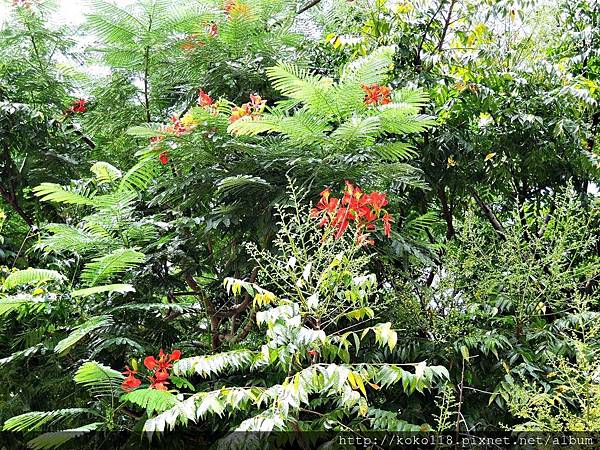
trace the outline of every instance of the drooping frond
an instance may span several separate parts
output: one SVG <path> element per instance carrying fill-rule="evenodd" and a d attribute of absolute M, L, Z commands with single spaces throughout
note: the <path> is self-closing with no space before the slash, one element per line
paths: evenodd
<path fill-rule="evenodd" d="M 372 151 L 381 159 L 385 161 L 394 162 L 406 161 L 415 158 L 418 154 L 413 145 L 405 142 L 388 142 L 379 144 L 372 147 Z"/>
<path fill-rule="evenodd" d="M 60 431 L 43 433 L 27 442 L 27 446 L 35 450 L 50 450 L 58 448 L 70 441 L 100 428 L 104 424 L 101 422 L 96 422 L 73 428 L 65 429 Z"/>
<path fill-rule="evenodd" d="M 383 129 L 388 133 L 401 134 L 405 134 L 416 133 L 424 131 L 435 123 L 435 119 L 430 116 L 420 114 L 416 115 L 408 112 L 404 109 L 388 108 L 390 109 L 384 109 L 381 114 L 381 121 Z"/>
<path fill-rule="evenodd" d="M 95 250 L 114 248 L 116 241 L 109 233 L 103 232 L 98 233 L 91 229 L 91 226 L 81 228 L 66 224 L 49 224 L 44 228 L 52 234 L 44 236 L 41 240 L 38 246 L 47 251 L 53 251 L 57 252 L 64 251 L 70 251 L 82 254 Z"/>
<path fill-rule="evenodd" d="M 37 284 L 49 281 L 62 281 L 66 278 L 57 271 L 45 269 L 31 268 L 17 271 L 10 274 L 4 281 L 3 285 L 4 289 L 12 289 L 16 287 L 31 284 Z"/>
<path fill-rule="evenodd" d="M 155 159 L 146 158 L 139 161 L 123 175 L 120 184 L 119 189 L 125 190 L 129 190 L 137 192 L 142 192 L 152 183 L 156 176 L 158 170 L 158 166 Z"/>
<path fill-rule="evenodd" d="M 369 55 L 357 59 L 348 64 L 343 68 L 340 83 L 347 83 L 370 84 L 377 83 L 379 84 L 383 82 L 393 62 L 394 48 L 389 46 L 378 48 Z"/>
<path fill-rule="evenodd" d="M 136 389 L 136 390 L 128 393 L 122 398 L 126 401 L 132 403 L 146 410 L 148 416 L 151 416 L 154 412 L 161 413 L 173 407 L 177 402 L 177 397 L 173 394 L 167 391 L 162 391 L 154 389 Z"/>
<path fill-rule="evenodd" d="M 100 161 L 91 166 L 90 171 L 95 175 L 97 180 L 101 183 L 109 183 L 113 182 L 122 177 L 122 172 L 118 169 L 112 165 L 104 161 Z"/>
<path fill-rule="evenodd" d="M 286 378 L 282 383 L 266 388 L 245 388 L 235 387 L 194 394 L 184 401 L 178 402 L 170 409 L 146 421 L 143 428 L 147 432 L 162 432 L 174 428 L 177 423 L 186 423 L 190 420 L 195 421 L 208 415 L 220 416 L 241 408 L 247 409 L 249 402 L 265 410 L 258 414 L 268 415 L 274 406 L 286 416 L 291 411 L 298 410 L 304 405 L 309 405 L 309 395 L 324 397 L 335 397 L 336 404 L 341 408 L 356 408 L 361 400 L 361 396 L 358 391 L 363 392 L 366 397 L 366 384 L 376 383 L 381 386 L 400 384 L 405 392 L 410 393 L 417 391 L 422 392 L 435 382 L 449 377 L 448 371 L 443 366 L 428 366 L 424 362 L 414 365 L 414 373 L 395 364 L 364 365 L 360 372 L 348 365 L 328 364 L 314 364 Z M 241 423 L 235 431 L 254 429 L 252 418 Z M 282 417 L 277 426 L 286 427 L 285 421 Z"/>
<path fill-rule="evenodd" d="M 217 188 L 217 195 L 221 198 L 223 198 L 240 195 L 242 192 L 245 197 L 250 192 L 262 191 L 270 188 L 270 184 L 261 178 L 247 175 L 240 175 L 232 177 L 227 177 L 220 182 Z"/>
<path fill-rule="evenodd" d="M 67 204 L 86 205 L 94 205 L 93 198 L 95 196 L 95 192 L 84 192 L 80 193 L 71 188 L 64 187 L 54 183 L 43 183 L 33 189 L 34 194 L 42 201 L 48 201 Z"/>
<path fill-rule="evenodd" d="M 113 284 L 109 285 L 104 285 L 81 289 L 73 291 L 71 294 L 74 297 L 85 297 L 101 293 L 120 293 L 135 292 L 135 288 L 129 284 Z"/>
<path fill-rule="evenodd" d="M 46 425 L 56 426 L 58 424 L 75 416 L 94 413 L 94 411 L 86 408 L 70 408 L 51 411 L 34 411 L 16 416 L 9 419 L 4 423 L 3 428 L 4 431 L 12 431 L 16 432 L 27 431 L 35 431 Z"/>
<path fill-rule="evenodd" d="M 411 217 L 409 216 L 404 223 L 402 227 L 403 231 L 408 235 L 422 233 L 427 231 L 431 229 L 435 224 L 439 222 L 439 218 L 438 214 L 434 211 L 430 211 L 424 214 Z"/>
<path fill-rule="evenodd" d="M 4 315 L 16 310 L 22 311 L 22 307 L 27 308 L 30 312 L 34 312 L 36 309 L 36 305 L 38 310 L 44 307 L 44 298 L 38 296 L 34 296 L 30 294 L 21 293 L 16 295 L 4 296 L 0 294 L 0 316 Z"/>
<path fill-rule="evenodd" d="M 132 349 L 137 352 L 142 353 L 144 352 L 144 348 L 141 344 L 134 340 L 126 337 L 118 336 L 120 337 L 116 337 L 107 339 L 102 339 L 101 343 L 95 346 L 93 351 L 91 352 L 90 357 L 93 358 L 101 352 L 106 349 L 110 349 L 111 347 L 124 346 L 130 347 Z"/>
<path fill-rule="evenodd" d="M 93 317 L 75 328 L 67 337 L 58 342 L 54 349 L 55 353 L 63 354 L 67 352 L 83 338 L 96 329 L 104 327 L 112 323 L 112 317 L 107 315 L 103 315 L 101 316 Z"/>
<path fill-rule="evenodd" d="M 27 357 L 33 354 L 37 353 L 44 347 L 43 344 L 38 344 L 31 347 L 15 352 L 8 356 L 0 359 L 0 366 L 4 365 L 16 360 Z"/>
<path fill-rule="evenodd" d="M 93 286 L 108 280 L 115 275 L 144 262 L 145 255 L 133 249 L 124 248 L 118 249 L 107 255 L 95 259 L 85 265 L 82 274 L 82 278 L 88 285 Z"/>
<path fill-rule="evenodd" d="M 389 183 L 405 189 L 410 187 L 420 189 L 427 189 L 428 185 L 423 178 L 423 172 L 418 168 L 408 164 L 399 162 L 394 163 L 376 164 L 369 167 L 369 171 Z"/>
<path fill-rule="evenodd" d="M 91 4 L 93 13 L 89 14 L 87 18 L 88 23 L 101 38 L 108 42 L 119 44 L 125 42 L 132 41 L 141 34 L 140 33 L 146 29 L 147 25 L 137 18 L 130 8 L 120 7 L 115 4 L 99 0 L 94 0 Z"/>
<path fill-rule="evenodd" d="M 302 102 L 312 111 L 319 112 L 323 115 L 330 116 L 334 116 L 339 115 L 333 94 L 333 80 L 315 75 L 311 75 L 307 70 L 289 63 L 281 62 L 275 66 L 268 69 L 267 73 L 275 89 L 279 90 L 283 94 L 291 98 Z"/>
<path fill-rule="evenodd" d="M 358 145 L 362 143 L 367 143 L 373 140 L 381 133 L 380 118 L 377 116 L 362 117 L 364 118 L 353 117 L 343 123 L 331 134 L 331 138 L 338 142 L 341 148 L 346 148 Z"/>
<path fill-rule="evenodd" d="M 211 355 L 186 358 L 182 359 L 175 364 L 174 369 L 174 373 L 181 375 L 190 375 L 195 373 L 205 377 L 219 374 L 229 369 L 239 370 L 245 367 L 250 366 L 256 356 L 255 352 L 247 350 L 232 350 L 232 351 Z"/>
<path fill-rule="evenodd" d="M 309 113 L 305 110 L 301 110 L 292 115 L 270 114 L 266 114 L 254 120 L 238 120 L 229 126 L 229 131 L 238 135 L 247 135 L 251 136 L 263 133 L 281 133 L 295 143 L 300 143 L 305 145 L 316 144 L 322 144 L 326 138 L 326 134 L 331 128 L 328 123 L 317 116 Z"/>
<path fill-rule="evenodd" d="M 367 415 L 370 423 L 371 429 L 377 430 L 399 432 L 410 432 L 415 433 L 422 432 L 429 429 L 429 427 L 422 424 L 420 425 L 410 423 L 404 420 L 398 419 L 398 411 L 388 411 L 375 408 L 369 408 Z"/>
<path fill-rule="evenodd" d="M 416 108 L 421 108 L 427 105 L 429 99 L 429 95 L 422 89 L 408 88 L 407 87 L 394 90 L 392 94 L 393 103 L 398 104 L 406 104 Z"/>
<path fill-rule="evenodd" d="M 120 386 L 125 377 L 119 372 L 113 369 L 95 361 L 89 361 L 80 366 L 74 377 L 75 382 L 84 386 L 89 389 L 92 394 L 101 396 L 112 395 L 118 395 L 120 391 Z"/>

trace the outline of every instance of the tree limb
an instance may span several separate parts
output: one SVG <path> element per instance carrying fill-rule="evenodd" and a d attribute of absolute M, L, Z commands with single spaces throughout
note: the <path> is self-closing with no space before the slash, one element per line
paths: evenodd
<path fill-rule="evenodd" d="M 296 12 L 297 15 L 299 15 L 311 8 L 315 6 L 321 2 L 321 0 L 311 0 L 303 6 L 299 8 Z"/>

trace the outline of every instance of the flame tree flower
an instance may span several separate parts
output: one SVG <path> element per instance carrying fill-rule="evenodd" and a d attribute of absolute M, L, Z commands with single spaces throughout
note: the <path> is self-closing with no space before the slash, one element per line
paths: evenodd
<path fill-rule="evenodd" d="M 375 82 L 374 84 L 368 85 L 363 84 L 362 88 L 365 93 L 365 98 L 364 100 L 365 104 L 377 106 L 378 105 L 383 105 L 391 103 L 391 97 L 390 99 L 391 89 L 386 86 L 381 86 Z"/>
<path fill-rule="evenodd" d="M 358 235 L 357 240 L 361 243 L 373 244 L 372 240 L 367 239 L 364 231 L 375 231 L 377 222 L 381 219 L 382 231 L 387 237 L 391 237 L 391 232 L 393 220 L 392 216 L 382 208 L 388 205 L 386 194 L 374 191 L 368 194 L 364 193 L 361 189 L 347 180 L 341 200 L 331 196 L 331 189 L 327 188 L 321 192 L 319 201 L 310 213 L 311 217 L 320 218 L 319 227 L 329 226 L 335 231 L 334 238 L 338 239 L 342 237 L 351 222 L 356 224 Z"/>
<path fill-rule="evenodd" d="M 233 123 L 238 120 L 247 116 L 250 120 L 254 120 L 260 117 L 260 116 L 265 110 L 267 101 L 261 98 L 257 93 L 250 95 L 250 101 L 238 107 L 236 106 L 232 108 L 231 115 L 229 119 L 229 123 Z"/>
<path fill-rule="evenodd" d="M 168 390 L 167 386 L 170 384 L 169 379 L 171 375 L 170 371 L 172 367 L 172 363 L 181 359 L 181 350 L 174 350 L 171 354 L 166 353 L 161 349 L 157 357 L 150 355 L 144 359 L 144 365 L 150 374 L 147 378 L 150 382 L 149 389 L 164 390 Z M 139 372 L 137 370 L 133 370 L 126 366 L 123 373 L 126 377 L 121 386 L 124 391 L 128 392 L 140 386 L 142 381 L 134 376 Z"/>

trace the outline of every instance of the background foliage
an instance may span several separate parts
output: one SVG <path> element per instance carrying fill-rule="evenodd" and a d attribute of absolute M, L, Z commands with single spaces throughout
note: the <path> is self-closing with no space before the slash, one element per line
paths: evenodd
<path fill-rule="evenodd" d="M 145 0 L 122 7 L 102 0 L 90 1 L 84 24 L 78 30 L 55 24 L 52 1 L 7 2 L 11 14 L 0 30 L 0 262 L 0 420 L 8 443 L 48 448 L 88 445 L 138 448 L 143 431 L 164 434 L 142 445 L 172 448 L 200 445 L 243 448 L 257 442 L 235 441 L 234 430 L 284 430 L 290 440 L 301 439 L 301 430 L 476 432 L 503 430 L 579 431 L 600 429 L 598 334 L 600 257 L 599 148 L 600 5 L 592 0 L 549 2 L 529 0 L 331 1 L 201 0 L 184 3 Z M 354 216 L 342 237 L 333 238 L 339 204 L 331 203 L 347 182 L 362 189 L 356 198 L 386 198 L 361 230 Z M 321 198 L 320 209 L 333 214 L 326 227 L 310 211 Z M 108 443 L 101 437 L 113 430 L 128 431 Z M 162 370 L 167 390 L 157 389 Z"/>

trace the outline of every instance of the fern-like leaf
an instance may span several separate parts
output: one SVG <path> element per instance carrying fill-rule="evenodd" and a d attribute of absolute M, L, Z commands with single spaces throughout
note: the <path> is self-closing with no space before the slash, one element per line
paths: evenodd
<path fill-rule="evenodd" d="M 63 421 L 82 414 L 89 414 L 94 412 L 93 410 L 82 408 L 69 408 L 50 411 L 35 411 L 19 415 L 11 418 L 6 421 L 3 426 L 3 431 L 10 431 L 19 432 L 24 431 L 28 432 L 37 430 L 46 425 L 54 425 L 54 426 Z"/>
<path fill-rule="evenodd" d="M 99 328 L 104 327 L 112 322 L 112 316 L 104 315 L 91 318 L 82 324 L 78 326 L 65 338 L 58 342 L 54 349 L 55 353 L 63 354 L 69 350 L 83 338 L 93 331 Z"/>
<path fill-rule="evenodd" d="M 97 180 L 101 183 L 110 183 L 122 177 L 122 173 L 120 170 L 108 163 L 103 161 L 100 161 L 91 166 L 90 171 L 96 176 Z"/>
<path fill-rule="evenodd" d="M 120 390 L 120 385 L 125 378 L 120 372 L 95 361 L 89 361 L 80 366 L 75 375 L 74 381 L 88 388 L 93 395 L 102 396 L 114 396 L 119 394 Z"/>
<path fill-rule="evenodd" d="M 393 61 L 394 49 L 389 46 L 387 47 L 380 47 L 368 55 L 357 59 L 344 67 L 341 78 L 341 83 L 352 83 L 365 84 L 382 83 Z"/>
<path fill-rule="evenodd" d="M 73 291 L 71 294 L 74 297 L 84 297 L 93 295 L 101 293 L 120 293 L 135 292 L 135 288 L 129 284 L 113 284 L 109 285 L 96 286 Z"/>
<path fill-rule="evenodd" d="M 62 431 L 44 433 L 32 439 L 27 443 L 29 447 L 35 450 L 48 450 L 55 449 L 74 439 L 101 428 L 103 424 L 102 422 L 96 422 L 88 424 L 79 427 L 61 430 Z"/>
<path fill-rule="evenodd" d="M 123 400 L 134 404 L 142 408 L 146 409 L 147 415 L 150 416 L 155 412 L 161 413 L 173 407 L 177 403 L 177 399 L 175 395 L 167 391 L 162 391 L 154 389 L 137 389 L 123 396 Z"/>
<path fill-rule="evenodd" d="M 96 258 L 91 262 L 86 264 L 82 273 L 82 278 L 88 285 L 92 286 L 105 281 L 116 275 L 141 263 L 144 261 L 145 255 L 133 249 L 129 249 L 125 248 L 116 250 L 105 256 Z"/>
<path fill-rule="evenodd" d="M 254 191 L 254 192 L 264 190 L 270 188 L 270 184 L 261 178 L 247 175 L 240 175 L 231 177 L 223 179 L 218 185 L 216 194 L 222 198 L 242 195 L 247 196 L 249 192 Z"/>
<path fill-rule="evenodd" d="M 43 183 L 33 189 L 34 194 L 42 201 L 47 201 L 67 204 L 84 205 L 94 205 L 93 198 L 96 194 L 94 192 L 88 193 L 90 192 L 79 193 L 71 188 L 64 187 L 54 183 Z"/>
<path fill-rule="evenodd" d="M 3 287 L 8 290 L 16 287 L 35 283 L 37 284 L 49 281 L 62 281 L 66 278 L 57 271 L 45 269 L 29 268 L 12 273 L 4 280 Z"/>

